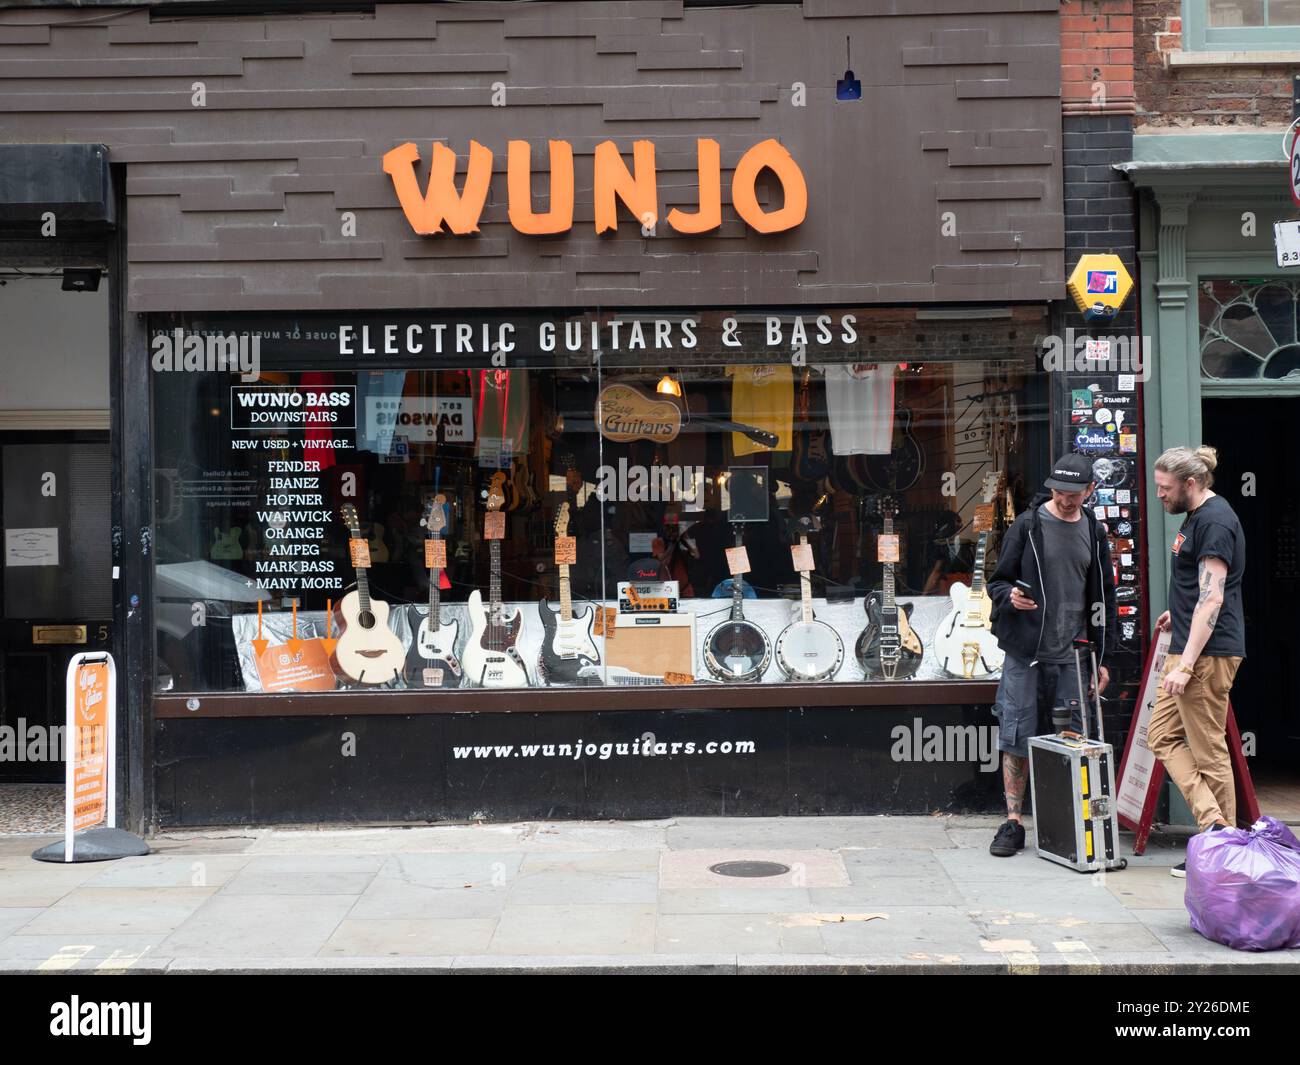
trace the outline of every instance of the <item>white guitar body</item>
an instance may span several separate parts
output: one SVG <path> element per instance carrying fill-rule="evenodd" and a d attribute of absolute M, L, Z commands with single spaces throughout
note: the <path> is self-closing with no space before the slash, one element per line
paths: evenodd
<path fill-rule="evenodd" d="M 442 620 L 437 631 L 433 631 L 430 625 L 430 620 L 426 617 L 420 621 L 417 637 L 419 653 L 422 658 L 443 660 L 454 667 L 459 664 L 455 653 L 455 649 L 459 636 L 459 619 Z"/>
<path fill-rule="evenodd" d="M 952 676 L 968 679 L 982 679 L 990 676 L 1002 668 L 1005 656 L 990 628 L 992 602 L 985 591 L 975 594 L 962 582 L 954 582 L 949 591 L 953 607 L 940 623 L 935 635 L 934 650 L 936 658 L 943 669 Z"/>
<path fill-rule="evenodd" d="M 493 688 L 527 687 L 530 682 L 522 660 L 515 647 L 515 640 L 522 625 L 522 616 L 519 610 L 510 615 L 503 611 L 497 631 L 509 634 L 508 638 L 498 641 L 506 645 L 501 648 L 483 647 L 483 641 L 489 630 L 489 617 L 479 590 L 475 589 L 469 596 L 467 607 L 470 624 L 470 634 L 463 653 L 463 665 L 471 685 L 478 687 Z"/>
<path fill-rule="evenodd" d="M 405 651 L 399 637 L 388 627 L 389 604 L 379 600 L 370 600 L 368 613 L 362 610 L 359 593 L 354 590 L 346 594 L 338 606 L 345 626 L 334 651 L 339 668 L 351 679 L 362 684 L 380 684 L 392 681 L 400 675 L 405 663 Z"/>

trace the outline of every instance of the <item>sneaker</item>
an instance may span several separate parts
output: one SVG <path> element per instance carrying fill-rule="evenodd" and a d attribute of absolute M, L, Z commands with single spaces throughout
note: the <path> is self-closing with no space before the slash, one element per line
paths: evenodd
<path fill-rule="evenodd" d="M 1186 879 L 1186 862 L 1184 861 L 1171 868 L 1170 872 L 1173 877 L 1182 879 Z"/>
<path fill-rule="evenodd" d="M 1016 851 L 1023 849 L 1025 844 L 1025 832 L 1023 826 L 1019 823 L 1008 819 L 1000 826 L 990 847 L 990 854 L 994 856 L 1005 857 L 1014 855 Z"/>

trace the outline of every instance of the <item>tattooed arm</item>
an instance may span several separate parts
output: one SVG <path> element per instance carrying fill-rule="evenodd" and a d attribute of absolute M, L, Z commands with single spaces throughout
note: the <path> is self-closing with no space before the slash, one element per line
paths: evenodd
<path fill-rule="evenodd" d="M 1228 564 L 1221 558 L 1207 556 L 1200 559 L 1198 566 L 1200 592 L 1193 614 L 1189 632 L 1184 649 L 1180 657 L 1180 664 L 1192 668 L 1216 625 L 1223 601 Z M 1190 674 L 1184 672 L 1169 674 L 1165 679 L 1165 687 L 1177 694 L 1181 692 Z"/>

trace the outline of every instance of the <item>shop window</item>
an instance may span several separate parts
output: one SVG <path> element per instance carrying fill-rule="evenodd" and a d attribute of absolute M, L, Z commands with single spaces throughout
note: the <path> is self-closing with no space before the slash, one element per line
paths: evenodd
<path fill-rule="evenodd" d="M 1300 375 L 1300 346 L 1297 328 L 1297 315 L 1300 308 L 1300 281 L 1279 279 L 1265 282 L 1217 279 L 1203 281 L 1200 286 L 1199 311 L 1201 333 L 1200 354 L 1202 379 L 1208 381 L 1276 380 Z"/>
<path fill-rule="evenodd" d="M 506 342 L 499 318 L 475 319 L 472 343 L 434 359 L 431 333 L 374 327 L 366 334 L 302 322 L 291 329 L 317 342 L 266 338 L 259 380 L 247 384 L 228 371 L 159 369 L 155 376 L 157 621 L 163 690 L 253 692 L 428 688 L 980 680 L 995 676 L 1001 655 L 975 610 L 954 615 L 953 588 L 981 588 L 1001 531 L 1034 491 L 1024 480 L 1026 427 L 1047 414 L 1026 401 L 1033 354 L 998 350 L 980 333 L 980 358 L 967 357 L 970 325 L 948 322 L 952 344 L 929 338 L 924 357 L 900 355 L 838 311 L 815 321 L 755 314 L 522 316 Z M 236 327 L 190 321 L 185 329 L 214 335 Z M 173 336 L 174 324 L 155 323 L 154 339 Z"/>
<path fill-rule="evenodd" d="M 1247 51 L 1300 49 L 1300 0 L 1184 0 L 1182 10 L 1183 48 L 1188 51 Z"/>

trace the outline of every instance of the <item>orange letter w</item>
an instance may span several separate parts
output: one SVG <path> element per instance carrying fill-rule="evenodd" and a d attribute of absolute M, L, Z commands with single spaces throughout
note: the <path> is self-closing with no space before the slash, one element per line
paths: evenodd
<path fill-rule="evenodd" d="M 463 194 L 457 192 L 454 181 L 456 157 L 454 152 L 441 143 L 434 143 L 427 192 L 421 197 L 413 168 L 420 158 L 416 144 L 408 142 L 389 151 L 383 156 L 383 170 L 390 175 L 401 206 L 410 225 L 416 233 L 426 235 L 439 233 L 444 220 L 453 234 L 478 233 L 478 221 L 485 203 L 492 170 L 493 152 L 477 142 L 470 141 L 470 154 Z"/>

